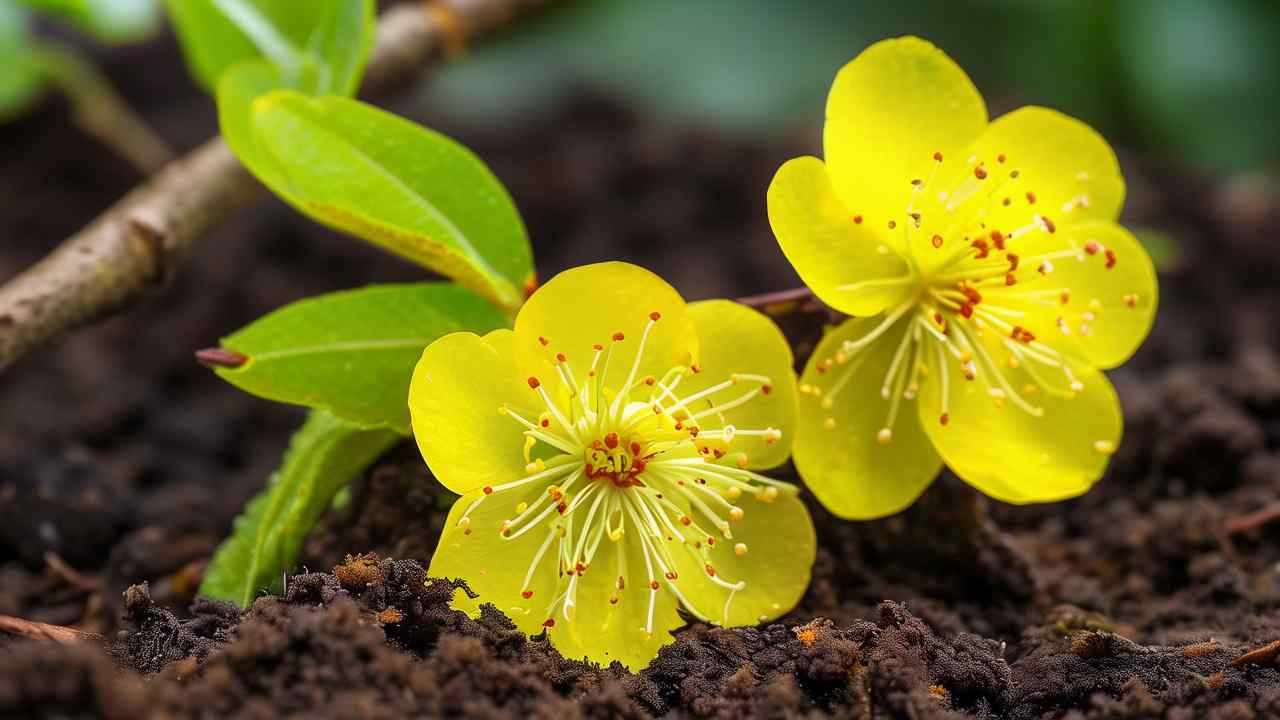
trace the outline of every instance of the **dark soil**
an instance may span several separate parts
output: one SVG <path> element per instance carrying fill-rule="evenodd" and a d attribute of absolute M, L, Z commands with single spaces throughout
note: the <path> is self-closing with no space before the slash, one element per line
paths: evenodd
<path fill-rule="evenodd" d="M 67 338 L 0 377 L 0 613 L 104 634 L 106 641 L 69 644 L 0 638 L 0 717 L 389 717 L 455 715 L 507 717 L 785 716 L 1071 718 L 1247 718 L 1280 716 L 1280 522 L 1280 256 L 1273 250 L 1280 200 L 1264 183 L 1203 178 L 1143 158 L 1123 157 L 1131 188 L 1127 221 L 1171 232 L 1182 248 L 1182 262 L 1162 276 L 1162 307 L 1154 334 L 1135 360 L 1114 375 L 1127 412 L 1126 438 L 1107 478 L 1084 498 L 1049 506 L 1011 507 L 989 501 L 947 476 L 905 514 L 873 523 L 841 523 L 814 505 L 820 544 L 814 582 L 799 608 L 774 626 L 729 630 L 692 625 L 641 674 L 565 661 L 542 640 L 525 638 L 495 609 L 474 621 L 446 607 L 454 585 L 423 573 L 449 503 L 409 444 L 392 451 L 356 484 L 351 502 L 308 539 L 305 565 L 334 571 L 293 575 L 282 597 L 261 597 L 248 612 L 192 598 L 205 561 L 242 504 L 265 480 L 302 413 L 244 396 L 192 362 L 191 353 L 272 308 L 318 292 L 419 276 L 413 268 L 306 222 L 275 202 L 241 214 L 204 241 L 172 286 L 129 314 Z M 796 285 L 764 219 L 764 188 L 782 160 L 817 147 L 816 136 L 761 144 L 668 125 L 587 94 L 515 129 L 486 130 L 425 118 L 474 147 L 509 185 L 528 223 L 544 277 L 572 264 L 623 257 L 664 273 L 690 298 L 752 294 Z M 7 158 L 0 170 L 0 219 L 9 240 L 0 247 L 0 279 L 19 271 L 124 193 L 139 177 L 72 127 L 64 103 L 53 100 L 0 131 Z M 179 73 L 174 46 L 162 43 L 108 56 L 106 69 L 146 117 L 181 150 L 214 132 L 212 107 Z M 785 322 L 798 347 L 812 343 L 820 320 L 810 317 Z"/>

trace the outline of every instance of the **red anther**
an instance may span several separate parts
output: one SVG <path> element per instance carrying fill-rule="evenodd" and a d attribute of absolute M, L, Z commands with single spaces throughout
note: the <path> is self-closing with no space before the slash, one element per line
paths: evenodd
<path fill-rule="evenodd" d="M 769 395 L 772 391 L 772 386 L 767 384 L 763 384 L 765 385 L 761 385 L 760 390 L 763 395 Z"/>
<path fill-rule="evenodd" d="M 972 317 L 974 312 L 973 305 L 967 302 L 961 304 L 959 308 L 959 312 L 964 318 L 968 319 Z"/>
<path fill-rule="evenodd" d="M 1019 265 L 1019 256 L 1010 252 L 1006 257 L 1010 264 L 1009 272 L 1013 272 L 1017 270 Z"/>
<path fill-rule="evenodd" d="M 911 180 L 911 185 L 918 188 L 923 185 L 923 180 L 918 178 Z"/>
<path fill-rule="evenodd" d="M 980 164 L 974 167 L 974 175 L 977 179 L 982 180 L 986 178 L 988 174 L 984 167 Z"/>
<path fill-rule="evenodd" d="M 978 251 L 974 258 L 979 259 L 984 259 L 989 256 L 990 251 L 990 247 L 985 239 L 979 238 L 971 242 L 971 246 Z"/>
<path fill-rule="evenodd" d="M 1035 340 L 1034 334 L 1020 326 L 1014 326 L 1011 331 L 1011 338 L 1019 342 L 1025 343 L 1029 343 Z"/>
<path fill-rule="evenodd" d="M 713 449 L 714 458 L 719 459 L 723 457 L 725 453 L 724 451 L 718 448 Z"/>
<path fill-rule="evenodd" d="M 864 218 L 860 215 L 854 215 L 852 219 L 855 224 L 862 224 Z"/>
<path fill-rule="evenodd" d="M 563 363 L 567 361 L 567 356 L 563 353 L 557 353 L 556 358 L 558 362 Z"/>
<path fill-rule="evenodd" d="M 932 158 L 937 162 L 943 162 L 943 156 L 941 152 L 934 151 Z"/>
<path fill-rule="evenodd" d="M 550 345 L 549 344 L 549 340 L 542 336 L 538 336 L 538 341 L 544 346 Z"/>
<path fill-rule="evenodd" d="M 1061 304 L 1065 305 L 1069 303 L 1070 298 L 1070 294 L 1068 290 L 1063 290 L 1060 295 L 1060 300 Z"/>
<path fill-rule="evenodd" d="M 656 384 L 656 378 L 652 376 L 646 376 L 643 381 L 647 386 L 652 386 Z"/>
<path fill-rule="evenodd" d="M 913 221 L 918 228 L 921 221 L 921 214 L 917 212 L 909 213 L 909 216 Z"/>
<path fill-rule="evenodd" d="M 1084 249 L 1087 254 L 1091 255 L 1095 255 L 1102 247 L 1095 241 L 1091 240 L 1085 243 Z"/>
<path fill-rule="evenodd" d="M 540 425 L 544 428 L 549 428 L 551 423 L 549 418 L 545 418 L 540 421 Z"/>
<path fill-rule="evenodd" d="M 555 618 L 549 618 L 543 622 L 543 627 L 549 629 L 555 626 Z"/>
<path fill-rule="evenodd" d="M 641 447 L 640 443 L 636 441 L 632 441 L 629 446 L 630 450 L 633 455 L 639 455 L 641 451 Z"/>
<path fill-rule="evenodd" d="M 1029 204 L 1035 204 L 1037 199 L 1035 193 L 1031 191 L 1027 191 L 1025 195 L 1026 199 Z"/>
<path fill-rule="evenodd" d="M 559 514 L 563 515 L 567 511 L 568 507 L 566 503 L 560 502 L 556 507 Z"/>
<path fill-rule="evenodd" d="M 1045 216 L 1041 216 L 1040 219 L 1048 233 L 1052 234 L 1056 232 L 1056 225 L 1049 217 Z"/>
<path fill-rule="evenodd" d="M 1011 198 L 1007 197 L 1005 197 L 1002 201 L 1002 206 L 1006 207 L 1010 206 L 1012 202 Z"/>
<path fill-rule="evenodd" d="M 624 340 L 625 336 L 623 332 L 615 332 L 612 336 L 612 340 L 619 342 Z"/>
<path fill-rule="evenodd" d="M 493 488 L 490 486 L 484 486 L 482 490 L 485 495 L 489 495 L 493 493 Z"/>
<path fill-rule="evenodd" d="M 714 546 L 716 542 L 715 538 L 709 536 L 706 541 L 709 546 Z"/>
<path fill-rule="evenodd" d="M 1115 252 L 1108 248 L 1105 252 L 1105 268 L 1109 270 L 1115 267 L 1117 260 Z"/>
<path fill-rule="evenodd" d="M 535 377 L 530 376 L 527 380 L 528 384 L 531 389 L 537 389 L 540 385 L 540 381 Z"/>
<path fill-rule="evenodd" d="M 1015 275 L 1011 272 L 1006 274 L 1005 279 L 1005 286 L 1012 286 L 1016 284 L 1017 280 Z"/>
<path fill-rule="evenodd" d="M 932 244 L 934 248 L 941 248 L 944 241 L 941 235 L 936 234 L 932 236 Z"/>
<path fill-rule="evenodd" d="M 940 325 L 944 325 L 944 319 L 942 315 L 939 311 L 935 311 L 933 317 L 936 324 Z"/>
<path fill-rule="evenodd" d="M 714 567 L 710 564 L 706 564 L 705 569 L 709 576 L 715 577 L 717 573 Z"/>
<path fill-rule="evenodd" d="M 586 565 L 581 562 L 577 562 L 575 565 L 575 572 L 580 576 L 584 573 L 586 569 Z"/>
<path fill-rule="evenodd" d="M 660 584 L 656 580 L 652 580 L 649 584 L 650 589 L 654 591 L 658 590 Z"/>
<path fill-rule="evenodd" d="M 701 365 L 697 363 L 693 363 L 690 367 L 691 372 L 697 374 L 702 371 Z"/>
<path fill-rule="evenodd" d="M 1007 159 L 1005 155 L 1002 153 L 997 155 L 997 162 L 1001 163 L 1001 164 L 1005 163 L 1006 159 Z"/>
<path fill-rule="evenodd" d="M 683 525 L 688 526 L 692 524 L 692 520 L 689 516 L 685 515 L 679 518 L 679 522 Z"/>
<path fill-rule="evenodd" d="M 670 581 L 674 581 L 678 578 L 678 574 L 673 571 L 667 571 L 665 574 L 666 579 Z"/>
<path fill-rule="evenodd" d="M 675 426 L 674 424 L 674 429 L 678 431 L 684 429 L 684 426 L 682 422 L 676 422 Z"/>
<path fill-rule="evenodd" d="M 654 311 L 649 314 L 650 319 L 655 322 L 661 319 L 661 315 L 658 311 Z"/>
<path fill-rule="evenodd" d="M 940 424 L 944 426 L 948 424 L 950 419 L 948 413 L 942 413 L 939 418 Z"/>
<path fill-rule="evenodd" d="M 535 593 L 531 590 L 526 590 L 521 592 L 521 596 L 525 599 L 530 599 Z"/>
<path fill-rule="evenodd" d="M 701 430 L 696 426 L 691 426 L 688 431 L 691 437 L 696 438 Z"/>
<path fill-rule="evenodd" d="M 616 432 L 609 432 L 604 438 L 605 445 L 610 449 L 616 449 L 619 443 L 619 438 Z"/>
<path fill-rule="evenodd" d="M 993 230 L 991 233 L 991 239 L 996 249 L 1003 251 L 1005 248 L 1005 235 L 998 230 Z"/>
<path fill-rule="evenodd" d="M 609 600 L 610 604 L 616 604 L 619 602 L 619 598 L 615 596 L 611 596 Z"/>
<path fill-rule="evenodd" d="M 974 305 L 980 304 L 982 301 L 982 296 L 977 290 L 967 285 L 961 285 L 960 290 L 962 294 L 964 294 L 968 301 Z"/>
<path fill-rule="evenodd" d="M 604 346 L 600 344 L 593 344 L 593 349 L 598 352 L 604 350 Z"/>
<path fill-rule="evenodd" d="M 896 228 L 896 221 L 892 220 L 888 220 L 888 228 L 891 230 Z"/>

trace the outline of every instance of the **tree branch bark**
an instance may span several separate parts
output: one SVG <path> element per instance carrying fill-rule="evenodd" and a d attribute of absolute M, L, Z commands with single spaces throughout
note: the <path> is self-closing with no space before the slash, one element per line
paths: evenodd
<path fill-rule="evenodd" d="M 35 265 L 0 286 L 0 372 L 33 349 L 67 330 L 113 315 L 171 277 L 193 243 L 222 220 L 262 195 L 262 187 L 248 174 L 220 138 L 214 138 L 174 162 L 125 197 Z M 377 94 L 408 83 L 433 59 L 459 54 L 469 39 L 494 32 L 524 13 L 551 0 L 433 0 L 396 6 L 380 18 L 375 46 L 367 70 L 363 90 Z"/>

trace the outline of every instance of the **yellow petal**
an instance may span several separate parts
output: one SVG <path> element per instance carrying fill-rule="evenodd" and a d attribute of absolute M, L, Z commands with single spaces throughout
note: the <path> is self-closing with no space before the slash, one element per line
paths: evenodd
<path fill-rule="evenodd" d="M 790 160 L 780 168 L 769 187 L 767 199 L 770 223 L 784 253 L 803 280 L 826 303 L 843 312 L 859 316 L 872 315 L 903 299 L 909 291 L 910 269 L 885 229 L 873 229 L 863 216 L 855 217 L 836 196 L 827 167 L 816 157 L 802 157 Z"/>
<path fill-rule="evenodd" d="M 727 626 L 749 626 L 772 620 L 791 610 L 800 600 L 808 586 L 816 552 L 815 530 L 807 510 L 795 492 L 783 491 L 771 502 L 742 501 L 743 519 L 732 525 L 733 539 L 718 541 L 713 564 L 718 576 L 729 582 L 745 581 L 745 587 L 734 595 L 726 617 L 718 605 L 712 605 L 715 621 Z M 720 587 L 713 596 L 705 583 L 700 591 L 685 590 L 691 598 L 705 599 L 708 606 L 712 596 L 723 605 L 725 594 Z"/>
<path fill-rule="evenodd" d="M 942 464 L 918 420 L 912 401 L 902 399 L 887 443 L 882 443 L 891 403 L 881 395 L 882 384 L 911 324 L 910 313 L 883 331 L 876 339 L 854 353 L 842 352 L 844 342 L 856 342 L 882 327 L 885 317 L 849 320 L 827 334 L 812 355 L 801 378 L 800 421 L 793 453 L 798 472 L 818 499 L 832 512 L 847 519 L 867 519 L 893 514 L 909 506 L 935 478 Z"/>
<path fill-rule="evenodd" d="M 689 304 L 689 314 L 697 330 L 700 349 L 699 373 L 686 376 L 677 388 L 682 397 L 730 380 L 737 375 L 745 376 L 735 384 L 696 403 L 689 410 L 699 412 L 734 401 L 749 394 L 754 395 L 748 402 L 720 413 L 711 413 L 698 421 L 702 430 L 715 430 L 731 424 L 738 431 L 778 431 L 776 438 L 754 435 L 738 435 L 727 447 L 728 452 L 721 462 L 736 464 L 745 453 L 749 469 L 766 469 L 782 464 L 790 454 L 796 414 L 796 385 L 790 346 L 774 322 L 764 315 L 743 305 L 726 300 L 708 300 Z M 768 394 L 762 392 L 766 384 L 749 375 L 767 377 Z"/>
<path fill-rule="evenodd" d="M 492 485 L 524 477 L 525 471 L 523 427 L 510 417 L 501 415 L 499 409 L 505 405 L 531 419 L 539 415 L 528 387 L 517 372 L 514 360 L 514 334 L 508 330 L 497 330 L 483 337 L 470 333 L 454 333 L 440 338 L 426 348 L 415 369 L 409 392 L 409 405 L 414 435 L 425 460 L 439 481 L 454 492 L 465 493 L 487 484 Z"/>
<path fill-rule="evenodd" d="M 553 645 L 566 658 L 606 664 L 618 660 L 635 672 L 645 667 L 662 646 L 674 641 L 669 632 L 685 624 L 679 615 L 675 598 L 664 586 L 655 594 L 654 619 L 652 632 L 645 632 L 651 593 L 646 581 L 644 558 L 638 546 L 638 533 L 630 527 L 617 543 L 605 537 L 594 561 L 578 580 L 577 603 L 566 618 L 559 599 L 571 576 L 562 574 L 556 560 L 561 520 L 542 522 L 524 534 L 505 539 L 499 534 L 503 522 L 517 515 L 517 505 L 522 502 L 532 506 L 545 491 L 546 484 L 536 484 L 525 490 L 519 489 L 491 495 L 469 513 L 465 527 L 458 520 L 484 494 L 476 491 L 460 498 L 451 511 L 429 569 L 432 577 L 463 578 L 479 597 L 473 599 L 458 591 L 452 606 L 477 617 L 482 603 L 491 603 L 507 614 L 522 632 L 536 634 L 546 630 Z M 618 590 L 618 552 L 626 553 L 626 587 Z M 537 554 L 551 533 L 554 537 L 541 559 Z M 576 493 L 566 495 L 566 501 L 572 503 Z M 575 514 L 588 509 L 581 506 Z"/>
<path fill-rule="evenodd" d="M 1121 365 L 1135 352 L 1150 331 L 1156 311 L 1158 296 L 1156 272 L 1148 254 L 1138 240 L 1122 227 L 1111 222 L 1097 221 L 1060 228 L 1053 234 L 1040 233 L 1026 238 L 1027 244 L 1018 246 L 1023 261 L 1016 285 L 987 290 L 984 303 L 1006 307 L 1026 314 L 1016 321 L 1049 346 L 1103 369 Z M 1050 263 L 1039 272 L 1047 257 Z"/>
<path fill-rule="evenodd" d="M 882 41 L 871 46 L 838 72 L 828 100 L 824 139 L 825 157 L 836 191 L 850 214 L 862 214 L 865 223 L 878 230 L 887 229 L 888 221 L 895 221 L 899 232 L 885 234 L 891 243 L 901 244 L 908 205 L 912 200 L 913 180 L 927 180 L 937 165 L 935 153 L 945 156 L 953 167 L 986 126 L 987 112 L 982 98 L 962 69 L 934 45 L 913 36 Z"/>
<path fill-rule="evenodd" d="M 987 189 L 992 195 L 985 213 L 987 226 L 1008 233 L 1033 222 L 1036 216 L 1046 216 L 1059 228 L 1091 220 L 1116 220 L 1124 202 L 1125 184 L 1115 155 L 1105 139 L 1085 123 L 1048 108 L 1029 106 L 1013 111 L 993 121 L 970 152 L 990 170 Z"/>
<path fill-rule="evenodd" d="M 557 354 L 564 354 L 575 376 L 581 378 L 592 363 L 597 345 L 606 349 L 599 364 L 608 390 L 618 392 L 632 369 L 645 329 L 654 313 L 658 318 L 646 339 L 635 378 L 660 377 L 674 365 L 689 365 L 697 360 L 697 335 L 686 313 L 684 301 L 675 289 L 652 272 L 628 263 L 608 262 L 572 268 L 555 276 L 532 295 L 519 312 L 515 324 L 517 363 L 524 378 L 534 376 L 554 391 L 561 386 L 556 368 Z"/>
<path fill-rule="evenodd" d="M 1122 417 L 1118 399 L 1106 376 L 1086 364 L 1062 358 L 1058 367 L 1025 357 L 1012 363 L 1006 336 L 988 327 L 975 342 L 972 323 L 952 322 L 951 333 L 961 342 L 968 337 L 977 371 L 974 381 L 964 380 L 954 359 L 948 358 L 948 424 L 933 421 L 942 402 L 940 381 L 925 383 L 920 398 L 921 419 L 938 452 L 957 475 L 991 497 L 1015 504 L 1054 501 L 1082 494 L 1101 476 L 1122 435 Z M 941 377 L 937 353 L 930 353 L 931 378 Z M 1043 353 L 1045 347 L 1033 342 L 1026 346 Z M 1037 411 L 1041 417 L 1021 407 L 1020 402 Z"/>

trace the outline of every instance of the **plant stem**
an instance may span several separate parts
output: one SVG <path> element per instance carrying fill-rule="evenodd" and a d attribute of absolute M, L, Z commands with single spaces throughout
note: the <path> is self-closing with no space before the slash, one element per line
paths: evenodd
<path fill-rule="evenodd" d="M 85 132 L 112 148 L 145 175 L 150 176 L 173 160 L 173 151 L 128 105 L 116 92 L 107 78 L 90 62 L 68 47 L 45 43 L 32 48 L 32 59 L 48 82 L 67 96 L 71 102 L 75 121 Z"/>

